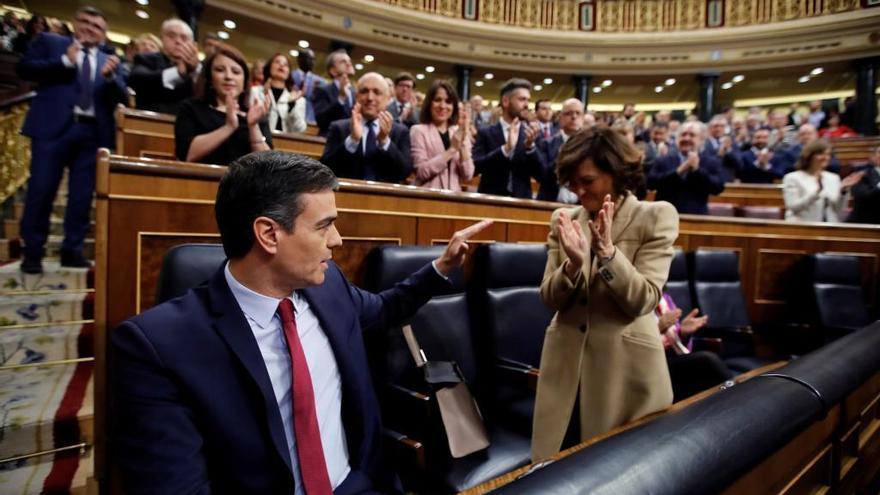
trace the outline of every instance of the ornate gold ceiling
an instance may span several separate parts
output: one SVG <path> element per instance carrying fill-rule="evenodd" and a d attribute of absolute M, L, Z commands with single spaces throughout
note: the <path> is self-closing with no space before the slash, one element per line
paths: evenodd
<path fill-rule="evenodd" d="M 362 46 L 385 50 L 408 56 L 510 70 L 530 69 L 565 74 L 607 72 L 623 74 L 689 73 L 733 69 L 755 69 L 840 61 L 880 54 L 880 8 L 863 8 L 861 3 L 873 0 L 570 0 L 212 0 L 213 6 L 272 23 L 289 26 L 320 36 L 334 37 Z M 584 11 L 592 11 L 593 21 L 584 24 Z"/>

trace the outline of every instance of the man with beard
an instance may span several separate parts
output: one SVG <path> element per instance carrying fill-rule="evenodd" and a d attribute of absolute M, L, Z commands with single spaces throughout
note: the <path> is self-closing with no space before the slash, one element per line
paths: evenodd
<path fill-rule="evenodd" d="M 673 204 L 680 213 L 697 214 L 708 214 L 708 199 L 710 195 L 719 195 L 724 189 L 724 181 L 719 160 L 714 156 L 698 154 L 705 130 L 705 125 L 697 121 L 683 123 L 679 131 L 677 143 L 678 152 L 657 159 L 647 176 L 647 187 L 657 191 L 656 201 L 667 201 Z"/>
<path fill-rule="evenodd" d="M 140 54 L 135 57 L 128 84 L 136 93 L 136 105 L 138 109 L 176 115 L 180 104 L 184 100 L 193 96 L 194 84 L 200 65 L 197 48 L 193 40 L 192 28 L 180 19 L 167 19 L 161 26 L 162 51 L 157 53 Z"/>
<path fill-rule="evenodd" d="M 362 76 L 357 83 L 356 103 L 352 111 L 350 119 L 337 120 L 330 125 L 321 162 L 327 165 L 340 177 L 398 183 L 408 176 L 412 170 L 409 131 L 405 125 L 394 122 L 390 113 L 386 109 L 390 96 L 390 89 L 382 76 L 374 71 Z"/>
<path fill-rule="evenodd" d="M 531 176 L 539 180 L 544 169 L 542 153 L 538 151 L 536 144 L 538 130 L 529 126 L 528 121 L 529 100 L 532 86 L 530 82 L 524 79 L 514 78 L 505 83 L 500 91 L 501 118 L 498 123 L 480 128 L 473 149 L 473 156 L 476 174 L 480 175 L 479 193 L 525 198 L 532 198 Z"/>
<path fill-rule="evenodd" d="M 762 128 L 754 132 L 751 143 L 751 147 L 741 153 L 742 165 L 739 176 L 740 180 L 745 183 L 772 183 L 776 180 L 781 179 L 784 174 L 784 167 L 781 159 L 775 156 L 774 152 L 770 150 L 769 145 L 770 129 Z"/>

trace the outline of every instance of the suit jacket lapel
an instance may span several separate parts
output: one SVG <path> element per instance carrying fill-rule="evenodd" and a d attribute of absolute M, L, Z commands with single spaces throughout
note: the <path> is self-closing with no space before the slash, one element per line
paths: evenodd
<path fill-rule="evenodd" d="M 248 323 L 226 282 L 222 267 L 214 276 L 209 285 L 209 293 L 211 309 L 216 318 L 213 323 L 213 327 L 234 353 L 256 384 L 262 395 L 271 437 L 278 453 L 292 474 L 291 459 L 282 421 L 273 389 L 262 355 Z"/>

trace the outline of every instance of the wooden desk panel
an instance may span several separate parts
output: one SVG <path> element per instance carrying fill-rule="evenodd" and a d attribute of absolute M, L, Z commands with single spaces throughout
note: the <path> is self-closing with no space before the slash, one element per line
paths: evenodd
<path fill-rule="evenodd" d="M 144 158 L 175 159 L 174 146 L 174 116 L 166 114 L 131 109 L 120 106 L 117 110 L 117 127 L 116 150 L 121 155 Z M 275 149 L 299 153 L 319 159 L 323 151 L 325 141 L 324 138 L 304 133 L 281 133 L 273 132 L 272 138 Z"/>

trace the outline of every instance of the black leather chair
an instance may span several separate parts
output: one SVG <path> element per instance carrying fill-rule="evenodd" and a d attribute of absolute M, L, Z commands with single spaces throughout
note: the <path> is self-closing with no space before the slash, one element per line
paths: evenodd
<path fill-rule="evenodd" d="M 182 295 L 189 289 L 206 283 L 223 264 L 227 258 L 222 246 L 218 244 L 184 244 L 175 246 L 168 250 L 164 256 L 157 285 L 155 303 L 159 304 Z"/>
<path fill-rule="evenodd" d="M 494 407 L 490 413 L 507 426 L 525 435 L 531 434 L 535 395 L 544 335 L 554 313 L 540 300 L 540 286 L 547 260 L 546 245 L 506 243 L 494 243 L 480 246 L 476 251 L 470 295 L 474 328 L 479 330 L 480 342 L 494 358 L 494 368 L 490 371 L 495 380 L 491 402 Z"/>
<path fill-rule="evenodd" d="M 843 255 L 818 253 L 811 256 L 812 272 L 811 284 L 819 323 L 830 337 L 849 333 L 868 324 L 870 320 L 861 283 L 860 263 L 857 257 Z"/>
<path fill-rule="evenodd" d="M 735 372 L 744 372 L 770 363 L 772 361 L 754 357 L 755 338 L 743 293 L 739 272 L 738 257 L 736 251 L 698 249 L 693 254 L 694 296 L 702 314 L 709 315 L 708 326 L 700 331 L 703 337 L 720 337 L 723 342 L 723 356 L 728 367 Z"/>
<path fill-rule="evenodd" d="M 665 288 L 665 292 L 669 293 L 677 306 L 682 310 L 682 314 L 686 315 L 694 308 L 691 290 L 691 284 L 686 253 L 680 249 L 675 249 L 675 251 L 671 265 L 669 274 Z"/>
<path fill-rule="evenodd" d="M 488 448 L 459 459 L 451 458 L 440 424 L 439 414 L 431 399 L 431 394 L 415 364 L 399 328 L 393 328 L 385 335 L 382 356 L 371 355 L 375 366 L 385 368 L 380 373 L 383 377 L 382 397 L 383 417 L 387 426 L 423 443 L 425 459 L 417 473 L 401 473 L 406 488 L 425 493 L 449 493 L 461 491 L 527 464 L 530 459 L 530 441 L 528 437 L 496 424 L 487 416 L 486 425 L 491 440 Z M 420 346 L 429 360 L 456 361 L 482 409 L 486 409 L 480 397 L 492 394 L 483 390 L 492 382 L 484 380 L 480 361 L 485 359 L 474 345 L 467 300 L 459 276 L 452 276 L 452 294 L 435 297 L 416 313 L 410 323 Z M 435 258 L 442 252 L 442 248 L 413 246 L 384 246 L 374 249 L 368 256 L 365 286 L 374 291 L 384 290 Z"/>

